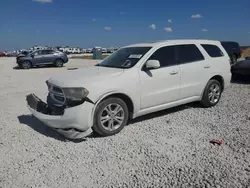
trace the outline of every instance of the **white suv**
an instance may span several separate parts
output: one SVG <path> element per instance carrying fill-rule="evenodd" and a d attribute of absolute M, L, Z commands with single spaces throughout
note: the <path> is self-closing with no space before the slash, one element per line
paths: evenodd
<path fill-rule="evenodd" d="M 219 101 L 223 90 L 229 86 L 231 78 L 230 65 L 230 59 L 225 50 L 219 41 L 201 40 L 173 40 L 166 41 L 131 45 L 121 48 L 95 66 L 66 72 L 54 76 L 47 81 L 49 92 L 47 99 L 47 104 L 43 102 L 34 94 L 27 95 L 28 106 L 32 114 L 47 125 L 57 130 L 58 132 L 71 139 L 77 139 L 82 138 L 88 135 L 93 131 L 102 136 L 114 135 L 122 130 L 129 120 L 153 112 L 196 101 L 200 101 L 205 107 L 210 107 L 216 105 Z"/>

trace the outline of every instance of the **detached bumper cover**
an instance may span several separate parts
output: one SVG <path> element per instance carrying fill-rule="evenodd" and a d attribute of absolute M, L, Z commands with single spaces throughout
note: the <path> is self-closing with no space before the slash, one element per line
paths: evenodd
<path fill-rule="evenodd" d="M 65 108 L 63 114 L 61 115 L 50 115 L 54 113 L 52 113 L 52 109 L 44 102 L 40 99 L 34 94 L 30 94 L 26 96 L 28 107 L 32 114 L 38 119 L 50 127 L 54 129 L 59 133 L 70 139 L 78 139 L 83 138 L 91 134 L 92 132 L 91 125 L 90 124 L 90 120 L 93 107 L 93 104 L 89 103 L 70 108 Z"/>

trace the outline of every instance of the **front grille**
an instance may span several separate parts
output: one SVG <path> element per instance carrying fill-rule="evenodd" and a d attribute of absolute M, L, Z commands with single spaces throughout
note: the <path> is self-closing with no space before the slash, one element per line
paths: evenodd
<path fill-rule="evenodd" d="M 47 82 L 48 87 L 49 91 L 49 93 L 50 97 L 54 100 L 56 105 L 59 106 L 61 106 L 65 104 L 66 100 L 66 98 L 63 91 L 60 87 L 53 85 Z"/>

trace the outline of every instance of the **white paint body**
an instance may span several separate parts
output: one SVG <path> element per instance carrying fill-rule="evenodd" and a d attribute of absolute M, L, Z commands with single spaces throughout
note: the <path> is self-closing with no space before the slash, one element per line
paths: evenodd
<path fill-rule="evenodd" d="M 174 40 L 162 42 L 130 45 L 125 47 L 148 46 L 153 47 L 140 59 L 136 65 L 128 69 L 123 69 L 103 67 L 94 66 L 86 68 L 70 71 L 56 75 L 49 79 L 49 82 L 60 87 L 85 87 L 89 92 L 88 98 L 92 100 L 94 104 L 88 103 L 84 103 L 78 106 L 66 109 L 63 116 L 51 116 L 42 114 L 33 110 L 31 110 L 36 117 L 48 125 L 55 128 L 63 128 L 72 127 L 84 131 L 89 130 L 93 125 L 93 117 L 95 109 L 99 102 L 104 98 L 112 94 L 124 94 L 130 98 L 134 107 L 133 118 L 146 114 L 187 103 L 201 100 L 205 86 L 211 78 L 217 75 L 221 76 L 224 81 L 224 90 L 228 87 L 230 83 L 231 77 L 229 57 L 219 41 L 201 40 Z M 181 44 L 194 44 L 199 48 L 205 59 L 201 61 L 150 70 L 150 75 L 141 69 L 149 57 L 158 49 L 165 46 L 176 45 Z M 201 44 L 212 44 L 218 46 L 225 55 L 219 58 L 211 58 L 200 45 Z"/>

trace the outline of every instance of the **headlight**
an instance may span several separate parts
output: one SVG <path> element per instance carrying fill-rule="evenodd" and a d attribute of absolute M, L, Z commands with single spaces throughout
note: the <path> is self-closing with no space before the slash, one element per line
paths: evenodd
<path fill-rule="evenodd" d="M 86 98 L 89 93 L 89 91 L 85 88 L 63 88 L 63 91 L 67 99 L 74 100 L 83 100 L 81 99 Z"/>

